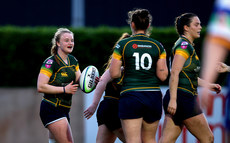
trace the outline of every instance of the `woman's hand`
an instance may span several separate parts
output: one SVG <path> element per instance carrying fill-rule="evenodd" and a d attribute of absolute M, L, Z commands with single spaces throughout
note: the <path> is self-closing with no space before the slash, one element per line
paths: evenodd
<path fill-rule="evenodd" d="M 230 67 L 227 65 L 221 62 L 219 62 L 216 67 L 217 72 L 221 73 L 230 72 Z"/>
<path fill-rule="evenodd" d="M 97 106 L 93 104 L 91 104 L 84 112 L 84 116 L 86 119 L 90 119 L 92 117 L 96 110 Z"/>
<path fill-rule="evenodd" d="M 65 91 L 63 92 L 70 94 L 75 94 L 78 88 L 79 84 L 73 84 L 73 81 L 64 87 L 65 89 Z"/>
<path fill-rule="evenodd" d="M 217 94 L 221 92 L 221 86 L 218 84 L 210 84 L 209 87 L 211 91 L 215 91 Z"/>
<path fill-rule="evenodd" d="M 175 115 L 177 107 L 177 103 L 175 99 L 170 99 L 168 106 L 167 112 L 168 111 L 171 115 Z"/>

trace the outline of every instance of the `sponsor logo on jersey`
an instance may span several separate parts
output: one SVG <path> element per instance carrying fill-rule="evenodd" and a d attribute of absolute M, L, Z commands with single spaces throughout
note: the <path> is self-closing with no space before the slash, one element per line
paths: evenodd
<path fill-rule="evenodd" d="M 114 47 L 118 49 L 120 48 L 120 45 L 118 44 Z"/>
<path fill-rule="evenodd" d="M 137 49 L 138 47 L 138 45 L 136 44 L 134 44 L 132 45 L 133 49 Z"/>
<path fill-rule="evenodd" d="M 68 77 L 68 76 L 67 72 L 62 72 L 61 75 L 63 77 Z"/>
<path fill-rule="evenodd" d="M 185 41 L 181 43 L 181 47 L 182 49 L 186 49 L 188 45 L 188 42 Z"/>
<path fill-rule="evenodd" d="M 152 48 L 152 46 L 150 45 L 140 45 L 134 44 L 132 45 L 133 49 L 142 48 Z"/>
<path fill-rule="evenodd" d="M 194 69 L 195 72 L 199 72 L 200 70 L 200 66 L 197 66 L 196 69 Z"/>

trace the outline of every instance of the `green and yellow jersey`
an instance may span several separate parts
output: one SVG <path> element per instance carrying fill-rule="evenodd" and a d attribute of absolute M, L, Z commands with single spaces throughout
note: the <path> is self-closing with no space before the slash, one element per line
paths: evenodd
<path fill-rule="evenodd" d="M 79 65 L 78 61 L 74 56 L 70 55 L 69 54 L 67 58 L 68 64 L 67 64 L 63 61 L 59 55 L 54 55 L 56 56 L 51 56 L 44 61 L 40 71 L 40 73 L 47 75 L 50 79 L 48 83 L 49 84 L 55 86 L 65 86 L 71 82 L 76 80 L 76 76 L 75 74 L 79 69 Z M 44 94 L 44 100 L 56 106 L 61 106 L 65 107 L 70 108 L 72 101 L 72 94 L 67 94 L 61 93 L 63 94 Z"/>
<path fill-rule="evenodd" d="M 180 37 L 176 42 L 173 48 L 172 49 L 172 59 L 175 54 L 178 54 L 184 57 L 186 60 L 182 69 L 182 70 L 179 75 L 179 79 L 178 88 L 187 92 L 197 95 L 198 78 L 200 69 L 200 62 L 198 57 L 193 46 L 192 45 L 189 41 L 189 40 L 184 37 Z M 173 59 L 170 60 L 173 61 Z"/>
<path fill-rule="evenodd" d="M 130 37 L 120 41 L 116 46 L 116 47 L 113 53 L 113 58 L 118 59 L 116 60 L 121 60 L 124 66 L 124 73 L 122 77 L 123 82 L 122 85 L 121 94 L 127 91 L 151 91 L 160 90 L 160 80 L 157 78 L 156 73 L 156 64 L 158 60 L 162 58 L 166 58 L 166 54 L 165 50 L 161 44 L 157 41 L 143 34 L 137 34 Z"/>

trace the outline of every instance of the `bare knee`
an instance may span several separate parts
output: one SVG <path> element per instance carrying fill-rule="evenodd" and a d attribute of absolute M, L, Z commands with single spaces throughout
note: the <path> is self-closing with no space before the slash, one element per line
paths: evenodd
<path fill-rule="evenodd" d="M 212 133 L 208 138 L 208 142 L 210 143 L 214 143 L 214 135 Z"/>
<path fill-rule="evenodd" d="M 212 133 L 210 134 L 202 140 L 199 141 L 202 143 L 214 143 L 214 135 Z"/>

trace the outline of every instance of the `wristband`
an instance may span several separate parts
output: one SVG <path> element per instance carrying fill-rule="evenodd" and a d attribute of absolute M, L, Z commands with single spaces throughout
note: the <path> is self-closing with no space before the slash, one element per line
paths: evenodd
<path fill-rule="evenodd" d="M 63 92 L 65 95 L 65 86 L 63 86 Z"/>

